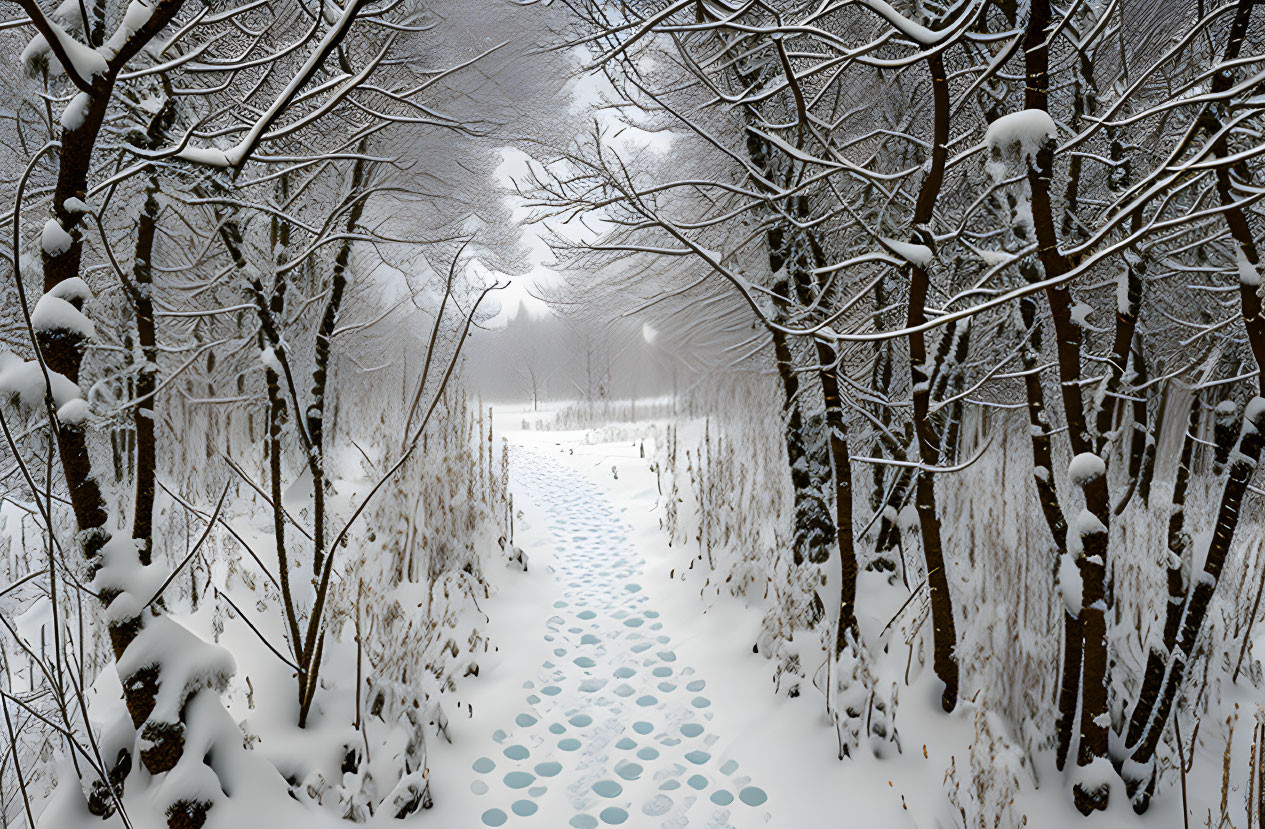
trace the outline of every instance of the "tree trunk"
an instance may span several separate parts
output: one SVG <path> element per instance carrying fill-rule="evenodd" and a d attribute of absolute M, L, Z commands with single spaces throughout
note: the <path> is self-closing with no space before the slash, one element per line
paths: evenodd
<path fill-rule="evenodd" d="M 324 555 L 334 555 L 334 550 L 325 551 L 325 495 L 329 485 L 325 465 L 325 430 L 324 417 L 327 404 L 327 391 L 332 339 L 347 284 L 347 271 L 353 246 L 352 235 L 362 215 L 365 199 L 361 193 L 366 176 L 365 145 L 363 139 L 358 149 L 360 154 L 354 164 L 349 198 L 355 199 L 348 210 L 345 230 L 347 237 L 339 247 L 331 277 L 330 293 L 323 311 L 314 346 L 314 364 L 310 403 L 305 414 L 310 443 L 308 458 L 313 481 L 313 503 L 314 573 L 318 578 L 324 564 Z M 306 666 L 305 682 L 300 685 L 308 689 L 308 693 L 302 694 L 298 723 L 301 728 L 305 726 L 319 671 L 319 662 L 315 661 Z"/>
<path fill-rule="evenodd" d="M 1191 404 L 1176 473 L 1168 521 L 1166 568 L 1167 596 L 1162 636 L 1158 643 L 1150 636 L 1150 646 L 1137 701 L 1126 733 L 1126 745 L 1133 746 L 1140 740 L 1153 712 L 1164 678 L 1167 660 L 1175 644 L 1182 611 L 1188 589 L 1183 574 L 1183 565 L 1188 555 L 1190 538 L 1184 527 L 1184 506 L 1188 489 L 1195 439 L 1198 429 L 1200 403 L 1197 394 Z"/>
<path fill-rule="evenodd" d="M 1110 514 L 1104 458 L 1103 471 L 1082 483 L 1088 517 L 1077 522 L 1083 547 L 1077 559 L 1083 587 L 1080 617 L 1083 633 L 1081 664 L 1081 711 L 1078 765 L 1085 768 L 1107 759 L 1109 722 L 1107 706 L 1108 644 L 1106 638 L 1106 580 Z M 1060 283 L 1045 289 L 1054 327 L 1064 415 L 1073 454 L 1078 457 L 1094 453 L 1081 391 L 1081 331 L 1072 319 L 1070 290 Z M 1032 220 L 1038 248 L 1038 257 L 1046 279 L 1061 277 L 1070 270 L 1070 264 L 1059 249 L 1050 195 L 1053 172 L 1053 146 L 1047 142 L 1030 162 L 1027 176 L 1032 200 Z M 1051 22 L 1050 0 L 1033 0 L 1024 40 L 1026 82 L 1025 109 L 1048 111 L 1049 57 L 1047 30 Z M 1083 815 L 1108 808 L 1110 785 L 1086 786 L 1079 782 L 1074 787 L 1074 802 Z M 1075 653 L 1069 653 L 1064 660 L 1075 660 Z"/>
<path fill-rule="evenodd" d="M 1243 426 L 1229 470 L 1202 573 L 1196 578 L 1182 610 L 1177 642 L 1168 659 L 1162 693 L 1146 724 L 1146 730 L 1130 756 L 1128 784 L 1132 789 L 1135 811 L 1142 813 L 1148 806 L 1155 782 L 1154 755 L 1167 724 L 1172 707 L 1185 679 L 1185 673 L 1194 657 L 1196 646 L 1228 555 L 1239 518 L 1243 498 L 1259 462 L 1265 437 L 1265 398 L 1256 397 L 1249 403 L 1244 415 Z"/>
<path fill-rule="evenodd" d="M 1237 449 L 1233 454 L 1202 576 L 1196 580 L 1182 607 L 1175 646 L 1169 647 L 1164 685 L 1157 701 L 1155 683 L 1144 684 L 1133 719 L 1145 722 L 1145 731 L 1132 751 L 1125 782 L 1137 813 L 1147 810 L 1155 782 L 1154 755 L 1202 627 L 1238 522 L 1240 504 L 1259 460 L 1265 419 L 1265 403 L 1257 396 L 1247 407 Z M 1239 259 L 1241 311 L 1250 349 L 1258 366 L 1258 394 L 1265 395 L 1265 323 L 1260 296 L 1261 259 L 1244 210 L 1234 197 L 1231 166 L 1216 167 L 1216 191 Z M 1231 155 L 1228 136 L 1223 130 L 1226 104 L 1220 102 L 1206 106 L 1186 142 L 1188 146 L 1199 133 L 1216 137 L 1211 146 L 1213 156 L 1222 161 Z M 1222 61 L 1227 64 L 1237 59 L 1248 31 L 1255 0 L 1238 0 Z M 1214 73 L 1210 91 L 1214 98 L 1225 93 L 1234 84 L 1234 71 L 1228 70 Z M 1235 165 L 1245 175 L 1248 168 Z M 1170 601 L 1174 585 L 1170 582 Z"/>
<path fill-rule="evenodd" d="M 52 219 L 72 240 L 61 252 L 42 251 L 44 293 L 58 292 L 79 311 L 86 300 L 81 291 L 62 287 L 82 275 L 82 212 L 71 208 L 70 200 L 84 198 L 97 140 L 112 96 L 118 71 L 178 13 L 182 0 L 160 0 L 145 23 L 114 52 L 104 72 L 93 77 L 80 123 L 73 128 L 62 128 L 57 177 L 52 197 Z M 51 419 L 76 525 L 76 537 L 91 574 L 96 576 L 98 595 L 105 606 L 136 585 L 136 566 L 146 566 L 152 554 L 152 543 L 144 545 L 135 562 L 129 560 L 131 551 L 111 547 L 107 505 L 91 461 L 84 423 Z M 140 756 L 151 775 L 170 770 L 182 758 L 184 723 L 150 722 L 162 679 L 162 664 L 155 664 L 120 678 L 128 712 L 146 747 Z M 54 327 L 36 330 L 37 345 L 48 369 L 78 385 L 87 342 L 81 335 L 65 328 Z M 109 624 L 109 636 L 116 661 L 122 657 L 144 627 L 146 610 L 135 597 L 134 612 L 122 613 Z M 173 805 L 169 823 L 173 827 L 202 824 L 209 805 L 205 803 L 182 800 Z M 147 485 L 152 492 L 152 476 L 147 484 L 138 480 L 139 533 L 151 537 L 152 497 L 141 490 Z M 121 756 L 107 773 L 113 775 L 132 761 Z M 153 457 L 137 458 L 152 471 Z M 102 572 L 114 574 L 102 581 Z M 148 511 L 143 503 L 150 497 Z"/>
<path fill-rule="evenodd" d="M 931 379 L 924 334 L 919 330 L 909 335 L 910 366 L 913 402 L 913 416 L 918 453 L 924 468 L 914 473 L 915 501 L 920 520 L 920 530 L 927 578 L 933 634 L 933 667 L 943 686 L 941 702 L 945 711 L 952 711 L 957 705 L 959 672 L 956 650 L 956 630 L 932 475 L 928 469 L 940 462 L 941 447 L 929 414 Z M 937 52 L 927 59 L 932 81 L 934 107 L 933 120 L 934 141 L 930 168 L 921 188 L 913 217 L 914 243 L 931 245 L 931 235 L 923 230 L 931 220 L 935 204 L 943 184 L 949 133 L 950 104 L 948 82 L 941 55 Z M 911 264 L 907 328 L 916 328 L 926 322 L 925 306 L 930 280 L 926 269 L 918 264 Z"/>

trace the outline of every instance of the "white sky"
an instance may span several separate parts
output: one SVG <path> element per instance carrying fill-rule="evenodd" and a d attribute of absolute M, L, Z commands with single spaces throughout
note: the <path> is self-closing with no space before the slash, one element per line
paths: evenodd
<path fill-rule="evenodd" d="M 551 314 L 548 306 L 537 298 L 543 290 L 559 284 L 560 277 L 550 266 L 554 258 L 544 238 L 548 230 L 541 225 L 525 223 L 531 213 L 514 191 L 513 180 L 526 178 L 530 163 L 541 161 L 532 158 L 516 147 L 505 147 L 502 151 L 504 160 L 497 172 L 512 206 L 514 219 L 521 223 L 522 242 L 527 249 L 531 269 L 525 274 L 513 278 L 509 287 L 499 293 L 501 312 L 488 323 L 488 327 L 501 327 L 522 311 L 536 317 Z M 585 121 L 595 118 L 600 126 L 609 129 L 608 139 L 616 152 L 647 149 L 662 154 L 670 149 L 672 135 L 666 132 L 647 132 L 620 120 L 616 110 L 602 106 L 615 98 L 614 90 L 599 72 L 586 72 L 568 83 L 572 114 L 585 113 Z M 592 238 L 600 231 L 601 221 L 588 217 L 583 227 L 579 222 L 549 224 L 547 228 L 574 242 Z M 589 55 L 577 46 L 576 55 L 578 64 L 586 61 Z"/>

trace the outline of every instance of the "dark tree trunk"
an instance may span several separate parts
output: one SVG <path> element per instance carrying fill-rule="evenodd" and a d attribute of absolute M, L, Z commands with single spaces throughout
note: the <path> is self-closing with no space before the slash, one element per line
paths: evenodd
<path fill-rule="evenodd" d="M 1233 454 L 1203 572 L 1186 595 L 1176 627 L 1175 645 L 1169 646 L 1163 685 L 1156 700 L 1156 683 L 1144 684 L 1133 717 L 1145 729 L 1132 750 L 1126 783 L 1136 812 L 1147 810 L 1155 782 L 1154 755 L 1191 658 L 1237 526 L 1241 502 L 1259 461 L 1265 424 L 1265 402 L 1258 396 L 1247 407 L 1237 449 Z M 1258 369 L 1258 394 L 1265 396 L 1265 319 L 1259 294 L 1261 258 L 1245 212 L 1234 196 L 1232 172 L 1249 175 L 1246 166 L 1218 166 L 1215 171 L 1217 194 L 1240 262 L 1255 271 L 1256 279 L 1240 278 L 1240 306 L 1249 345 Z M 1214 73 L 1210 93 L 1218 101 L 1205 107 L 1185 143 L 1188 147 L 1200 133 L 1215 137 L 1211 146 L 1213 156 L 1221 161 L 1232 155 L 1228 136 L 1223 130 L 1227 105 L 1216 98 L 1231 88 L 1236 74 L 1231 70 Z M 1247 35 L 1255 0 L 1239 0 L 1231 23 L 1222 63 L 1231 63 L 1238 58 Z M 1173 585 L 1170 571 L 1170 614 Z"/>
<path fill-rule="evenodd" d="M 1239 518 L 1243 498 L 1259 462 L 1265 437 L 1265 398 L 1257 397 L 1249 404 L 1225 485 L 1202 573 L 1196 578 L 1182 610 L 1177 641 L 1168 659 L 1162 691 L 1154 710 L 1147 719 L 1142 737 L 1132 751 L 1128 784 L 1132 790 L 1135 811 L 1146 811 L 1155 781 L 1154 756 L 1187 670 L 1195 655 L 1196 646 L 1227 558 Z"/>
<path fill-rule="evenodd" d="M 916 444 L 923 468 L 914 474 L 915 502 L 920 520 L 920 529 L 927 579 L 933 635 L 933 668 L 944 686 L 941 701 L 944 711 L 951 711 L 957 706 L 959 671 L 956 649 L 956 629 L 932 474 L 928 469 L 939 464 L 942 448 L 929 414 L 931 383 L 924 333 L 916 331 L 909 336 L 910 364 Z M 922 185 L 913 215 L 914 243 L 931 245 L 931 236 L 924 228 L 930 222 L 943 181 L 948 152 L 950 106 L 948 82 L 941 55 L 935 52 L 927 61 L 932 80 L 934 108 L 933 119 L 934 142 L 930 167 Z M 911 264 L 907 327 L 914 329 L 926 321 L 925 306 L 930 280 L 926 270 L 921 264 Z"/>
<path fill-rule="evenodd" d="M 1036 301 L 1026 297 L 1020 301 L 1021 318 L 1027 332 L 1022 354 L 1027 411 L 1029 416 L 1029 431 L 1032 450 L 1034 483 L 1043 517 L 1056 547 L 1052 569 L 1057 573 L 1062 556 L 1067 553 L 1067 521 L 1059 499 L 1053 465 L 1053 453 L 1050 435 L 1052 430 L 1046 408 L 1040 373 L 1040 330 L 1036 315 Z M 1073 614 L 1065 603 L 1063 617 L 1063 641 L 1056 719 L 1056 765 L 1059 770 L 1064 768 L 1072 737 L 1079 693 L 1083 632 L 1079 614 Z"/>
<path fill-rule="evenodd" d="M 136 542 L 141 563 L 148 566 L 152 561 L 156 462 L 155 416 L 158 354 L 153 300 L 153 259 L 159 209 L 159 181 L 156 169 L 151 169 L 148 176 L 144 204 L 138 221 L 136 245 L 132 273 L 132 284 L 126 287 L 133 307 L 140 358 L 135 386 L 135 404 L 132 411 L 136 445 L 135 460 L 135 498 L 132 537 Z M 176 114 L 173 98 L 169 97 L 151 120 L 145 135 L 145 149 L 154 150 L 161 144 Z"/>
<path fill-rule="evenodd" d="M 1108 645 L 1106 637 L 1106 580 L 1110 514 L 1106 471 L 1083 482 L 1082 489 L 1090 520 L 1080 521 L 1081 552 L 1077 560 L 1083 585 L 1080 618 L 1082 630 L 1079 767 L 1085 768 L 1107 757 L 1109 728 L 1108 697 Z M 1053 323 L 1065 421 L 1074 456 L 1092 454 L 1096 448 L 1090 435 L 1081 390 L 1081 330 L 1072 319 L 1070 290 L 1062 283 L 1045 289 Z M 1053 172 L 1053 145 L 1047 142 L 1035 155 L 1027 174 L 1032 203 L 1032 218 L 1040 262 L 1046 279 L 1058 278 L 1070 271 L 1070 263 L 1060 251 L 1050 194 Z M 1049 62 L 1048 29 L 1051 23 L 1050 0 L 1033 0 L 1024 40 L 1026 84 L 1025 109 L 1048 111 Z M 1073 791 L 1076 807 L 1084 814 L 1107 808 L 1110 790 L 1106 784 L 1089 787 L 1077 783 Z M 1075 653 L 1067 653 L 1065 661 L 1076 660 Z"/>
<path fill-rule="evenodd" d="M 1166 568 L 1167 597 L 1161 643 L 1152 642 L 1138 696 L 1126 735 L 1126 745 L 1133 746 L 1140 739 L 1154 709 L 1164 677 L 1167 661 L 1176 641 L 1181 615 L 1187 592 L 1183 566 L 1188 556 L 1190 539 L 1184 525 L 1184 511 L 1199 420 L 1200 402 L 1197 395 L 1192 399 L 1177 468 L 1168 522 Z"/>
<path fill-rule="evenodd" d="M 325 463 L 325 418 L 332 339 L 347 284 L 347 271 L 353 246 L 352 235 L 362 215 L 365 200 L 361 192 L 366 176 L 365 145 L 362 141 L 358 150 L 362 155 L 354 163 L 349 198 L 354 200 L 348 209 L 345 230 L 347 237 L 339 247 L 331 277 L 330 293 L 323 312 L 315 340 L 311 401 L 305 414 L 310 443 L 308 456 L 313 482 L 313 502 L 314 574 L 319 577 L 327 554 L 332 556 L 334 551 L 325 552 L 325 497 L 328 484 Z M 308 693 L 301 696 L 299 727 L 305 726 L 319 669 L 319 661 L 314 661 L 306 667 L 305 682 L 300 686 L 308 688 Z"/>

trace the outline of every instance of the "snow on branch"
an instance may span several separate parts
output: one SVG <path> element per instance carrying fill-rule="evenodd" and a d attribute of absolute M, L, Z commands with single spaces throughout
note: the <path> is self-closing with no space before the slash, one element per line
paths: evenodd
<path fill-rule="evenodd" d="M 934 30 L 911 20 L 898 12 L 884 0 L 861 0 L 862 4 L 885 20 L 904 36 L 925 47 L 935 47 L 965 28 L 975 16 L 986 4 L 980 0 L 970 0 L 970 11 L 964 11 L 957 21 L 939 30 Z"/>

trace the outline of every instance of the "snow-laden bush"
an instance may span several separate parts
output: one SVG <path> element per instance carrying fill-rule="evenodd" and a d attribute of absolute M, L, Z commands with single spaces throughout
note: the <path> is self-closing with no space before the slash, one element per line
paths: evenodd
<path fill-rule="evenodd" d="M 309 779 L 304 785 L 330 788 L 338 796 L 324 798 L 358 821 L 385 808 L 399 817 L 430 806 L 425 745 L 428 733 L 448 739 L 447 720 L 457 702 L 455 679 L 478 674 L 480 661 L 489 648 L 484 629 L 486 619 L 478 603 L 489 595 L 481 571 L 489 556 L 499 553 L 497 541 L 509 531 L 503 522 L 507 512 L 506 471 L 499 467 L 480 412 L 477 418 L 464 397 L 457 392 L 446 397 L 445 427 L 427 439 L 425 453 L 409 460 L 374 507 L 357 542 L 360 553 L 349 563 L 335 597 L 330 624 L 342 630 L 345 645 L 355 647 L 357 677 L 355 729 L 360 732 L 346 749 L 340 777 L 332 781 Z M 393 438 L 390 430 L 383 429 L 376 443 L 383 447 Z"/>
<path fill-rule="evenodd" d="M 811 566 L 793 565 L 787 539 L 790 494 L 779 432 L 759 427 L 758 404 L 744 392 L 760 382 L 730 379 L 725 394 L 741 401 L 734 418 L 682 419 L 656 430 L 654 463 L 665 499 L 664 530 L 689 551 L 704 594 L 727 593 L 747 600 L 765 619 L 757 650 L 773 659 L 775 686 L 795 696 L 806 691 L 808 677 L 836 711 L 866 707 L 870 745 L 881 755 L 886 740 L 874 740 L 875 716 L 898 750 L 906 750 L 901 707 L 923 704 L 917 695 L 899 691 L 926 668 L 926 607 L 916 514 L 900 517 L 900 563 L 895 574 L 863 573 L 859 612 L 869 650 L 829 663 L 822 624 L 805 627 L 793 623 L 804 597 L 825 589 Z M 955 596 L 961 609 L 958 651 L 974 738 L 953 747 L 943 791 L 952 816 L 964 827 L 1020 826 L 1025 823 L 1025 795 L 1038 784 L 1033 759 L 1052 751 L 1051 723 L 1059 679 L 1059 624 L 1065 603 L 1059 593 L 1032 589 L 1033 582 L 1050 578 L 1059 565 L 1033 492 L 1031 457 L 1015 448 L 1028 440 L 1026 419 L 1005 413 L 969 416 L 963 425 L 963 455 L 982 453 L 974 464 L 938 481 Z M 1248 791 L 1255 730 L 1230 725 L 1236 702 L 1262 684 L 1261 638 L 1243 641 L 1262 577 L 1260 506 L 1252 504 L 1244 516 L 1246 554 L 1231 561 L 1223 578 L 1239 587 L 1216 595 L 1209 625 L 1228 634 L 1206 638 L 1190 671 L 1194 679 L 1181 697 L 1178 721 L 1186 742 L 1180 752 L 1173 732 L 1160 750 L 1168 787 L 1179 788 L 1179 754 L 1200 751 L 1233 759 L 1203 767 L 1200 779 Z M 1110 621 L 1118 659 L 1141 666 L 1147 658 L 1147 642 L 1140 632 L 1161 626 L 1153 597 L 1165 595 L 1164 573 L 1171 479 L 1183 432 L 1169 423 L 1160 435 L 1155 486 L 1148 499 L 1136 498 L 1116 519 L 1113 531 L 1121 537 L 1112 573 L 1116 605 Z M 1189 513 L 1211 515 L 1220 494 L 1210 452 L 1196 465 L 1185 504 Z M 1110 712 L 1114 728 L 1124 730 L 1140 678 L 1137 672 L 1114 671 Z M 859 537 L 859 556 L 872 556 L 877 524 L 857 493 L 857 526 L 871 529 Z M 846 717 L 836 717 L 841 747 L 867 742 Z M 1208 536 L 1193 538 L 1194 553 L 1187 569 L 1198 573 Z M 1120 477 L 1126 464 L 1117 462 L 1110 468 Z M 1056 456 L 1055 469 L 1074 466 Z"/>

